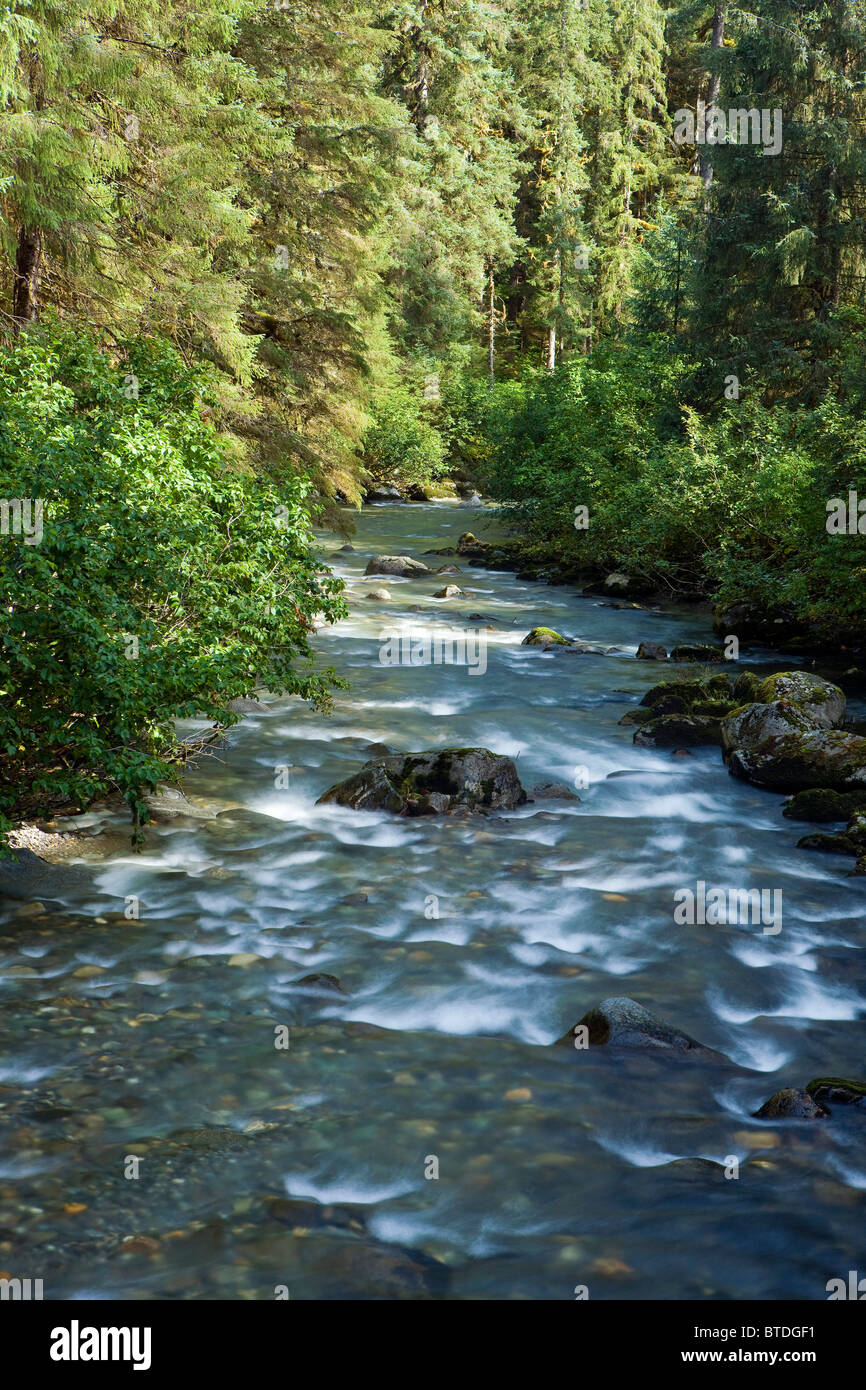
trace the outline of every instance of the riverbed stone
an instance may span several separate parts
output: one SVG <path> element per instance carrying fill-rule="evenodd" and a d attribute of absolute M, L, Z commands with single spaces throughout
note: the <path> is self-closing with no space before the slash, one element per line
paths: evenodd
<path fill-rule="evenodd" d="M 830 1107 L 834 1105 L 854 1105 L 866 1109 L 866 1081 L 861 1081 L 836 1077 L 819 1077 L 808 1082 L 805 1090 L 819 1106 Z"/>
<path fill-rule="evenodd" d="M 391 485 L 377 484 L 371 487 L 365 494 L 365 501 L 370 502 L 401 502 L 404 500 L 401 491 L 396 487 Z"/>
<path fill-rule="evenodd" d="M 656 1050 L 727 1060 L 722 1054 L 702 1044 L 680 1030 L 659 1019 L 642 1005 L 627 997 L 610 997 L 588 1011 L 575 1027 L 586 1027 L 589 1046 L 609 1045 L 631 1049 Z M 574 1028 L 557 1040 L 557 1045 L 575 1046 L 575 1032 Z"/>
<path fill-rule="evenodd" d="M 391 575 L 399 577 L 414 578 L 431 574 L 431 570 L 421 562 L 405 555 L 378 555 L 370 559 L 365 570 L 365 575 Z"/>
<path fill-rule="evenodd" d="M 793 795 L 783 807 L 783 815 L 791 819 L 827 823 L 848 821 L 858 810 L 866 810 L 866 791 L 851 793 L 837 792 L 827 788 L 811 788 Z"/>
<path fill-rule="evenodd" d="M 665 661 L 668 657 L 667 649 L 660 643 L 644 641 L 640 643 L 636 653 L 636 659 Z"/>
<path fill-rule="evenodd" d="M 374 759 L 353 775 L 326 791 L 316 804 L 333 803 L 359 810 L 385 810 L 403 816 L 450 814 L 460 810 L 481 811 L 515 808 L 528 800 L 512 760 L 482 748 L 450 748 Z"/>
<path fill-rule="evenodd" d="M 388 589 L 383 587 L 377 587 L 369 590 L 365 595 L 366 600 L 385 601 L 389 601 L 392 597 Z"/>
<path fill-rule="evenodd" d="M 549 799 L 556 799 L 579 802 L 580 798 L 569 786 L 563 783 L 548 783 L 534 785 L 531 790 L 531 795 L 534 800 Z"/>
<path fill-rule="evenodd" d="M 442 589 L 434 593 L 433 598 L 448 599 L 460 597 L 463 595 L 463 591 L 457 586 L 448 584 Z"/>
<path fill-rule="evenodd" d="M 488 543 L 481 541 L 470 532 L 465 532 L 458 538 L 457 553 L 470 558 L 485 559 L 490 549 Z"/>
<path fill-rule="evenodd" d="M 719 745 L 721 740 L 720 720 L 709 716 L 672 713 L 655 717 L 641 724 L 634 734 L 633 741 L 636 746 L 657 747 L 673 747 L 711 745 Z"/>
<path fill-rule="evenodd" d="M 694 644 L 680 644 L 674 647 L 670 654 L 671 661 L 678 663 L 702 663 L 713 664 L 722 662 L 726 659 L 724 649 L 707 644 L 698 643 Z"/>
<path fill-rule="evenodd" d="M 545 627 L 534 627 L 522 641 L 521 645 L 548 647 L 553 646 L 570 646 L 571 640 L 551 628 Z"/>
<path fill-rule="evenodd" d="M 316 972 L 292 981 L 292 985 L 296 988 L 343 995 L 347 993 L 336 976 L 326 973 Z"/>
<path fill-rule="evenodd" d="M 754 1114 L 754 1118 L 771 1119 L 821 1119 L 826 1117 L 828 1113 L 807 1091 L 794 1088 L 783 1088 L 772 1096 Z"/>

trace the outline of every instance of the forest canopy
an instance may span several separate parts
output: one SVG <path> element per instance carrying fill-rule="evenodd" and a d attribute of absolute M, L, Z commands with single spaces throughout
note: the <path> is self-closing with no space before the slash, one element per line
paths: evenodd
<path fill-rule="evenodd" d="M 625 566 L 638 584 L 760 611 L 831 644 L 863 640 L 866 545 L 858 524 L 830 530 L 827 509 L 863 486 L 866 379 L 866 11 L 852 0 L 762 0 L 757 8 L 647 0 L 208 0 L 17 1 L 0 13 L 0 338 L 0 584 L 3 590 L 1 767 L 34 800 L 60 784 L 73 802 L 112 785 L 141 810 L 140 791 L 170 767 L 175 716 L 196 710 L 224 719 L 229 701 L 264 681 L 320 701 L 330 678 L 306 672 L 313 626 L 340 613 L 338 587 L 312 558 L 311 519 L 360 500 L 371 480 L 424 487 L 458 471 L 503 503 L 533 552 L 591 573 Z M 41 500 L 44 538 L 38 545 L 14 526 L 13 500 Z M 5 791 L 0 814 L 10 815 L 21 797 Z M 574 528 L 575 508 L 588 508 L 589 527 Z M 132 635 L 147 659 L 123 656 Z"/>

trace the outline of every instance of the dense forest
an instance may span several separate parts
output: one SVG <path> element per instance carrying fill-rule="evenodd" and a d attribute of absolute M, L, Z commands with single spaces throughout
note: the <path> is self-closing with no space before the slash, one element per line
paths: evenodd
<path fill-rule="evenodd" d="M 866 110 L 866 10 L 860 0 L 761 0 L 759 7 L 632 0 L 231 0 L 21 2 L 0 17 L 2 276 L 0 283 L 0 583 L 4 616 L 0 657 L 0 831 L 28 809 L 81 804 L 108 787 L 122 790 L 142 819 L 141 795 L 179 758 L 173 719 L 200 712 L 229 724 L 228 705 L 260 684 L 326 705 L 335 678 L 311 664 L 310 633 L 344 611 L 339 584 L 314 555 L 312 526 L 379 483 L 430 496 L 462 477 L 498 501 L 519 538 L 524 561 L 578 576 L 625 570 L 632 591 L 710 600 L 742 630 L 856 649 L 866 610 Z"/>

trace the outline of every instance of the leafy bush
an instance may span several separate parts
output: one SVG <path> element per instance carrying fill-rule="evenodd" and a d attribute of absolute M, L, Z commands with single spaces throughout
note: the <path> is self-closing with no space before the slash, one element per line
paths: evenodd
<path fill-rule="evenodd" d="M 866 427 L 861 401 L 854 391 L 828 390 L 819 406 L 763 405 L 754 392 L 704 415 L 682 402 L 690 368 L 668 351 L 665 341 L 643 343 L 603 345 L 590 356 L 549 372 L 529 371 L 515 388 L 495 388 L 485 418 L 486 448 L 480 451 L 490 492 L 501 499 L 520 533 L 555 557 L 573 560 L 589 569 L 622 569 L 651 585 L 677 593 L 709 593 L 724 603 L 744 600 L 756 613 L 782 612 L 808 626 L 819 641 L 864 640 L 866 623 L 866 536 L 827 533 L 827 503 L 853 490 L 866 502 Z M 575 530 L 573 509 L 581 504 L 589 508 L 589 529 Z"/>
<path fill-rule="evenodd" d="M 303 483 L 267 486 L 237 471 L 230 453 L 210 421 L 206 383 L 164 344 L 132 341 L 111 359 L 92 341 L 51 322 L 25 335 L 0 357 L 0 499 L 41 499 L 44 509 L 42 543 L 29 545 L 24 535 L 0 534 L 0 832 L 8 832 L 13 814 L 69 803 L 82 806 L 96 795 L 117 789 L 128 799 L 137 826 L 147 819 L 142 793 L 168 775 L 179 750 L 173 720 L 202 715 L 223 726 L 236 722 L 226 705 L 261 684 L 324 705 L 335 679 L 330 671 L 315 672 L 308 638 L 317 614 L 330 621 L 343 614 L 340 584 L 312 557 Z"/>
<path fill-rule="evenodd" d="M 367 473 L 374 481 L 395 485 L 402 488 L 429 483 L 444 473 L 444 445 L 440 432 L 423 416 L 423 402 L 408 388 L 400 387 L 382 395 L 376 405 L 372 422 L 365 434 L 363 450 L 364 465 Z"/>

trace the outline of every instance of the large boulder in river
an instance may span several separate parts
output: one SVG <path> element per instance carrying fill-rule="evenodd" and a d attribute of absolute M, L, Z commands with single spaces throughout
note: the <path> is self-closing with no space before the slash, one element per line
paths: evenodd
<path fill-rule="evenodd" d="M 431 570 L 421 562 L 404 555 L 399 556 L 379 555 L 370 559 L 365 570 L 365 575 L 387 575 L 410 578 L 431 574 Z"/>
<path fill-rule="evenodd" d="M 721 743 L 726 753 L 738 749 L 756 748 L 770 739 L 775 739 L 794 733 L 807 733 L 818 727 L 804 709 L 788 700 L 780 699 L 769 703 L 752 703 L 735 710 L 721 723 Z"/>
<path fill-rule="evenodd" d="M 392 485 L 378 484 L 374 484 L 365 494 L 365 502 L 401 502 L 404 500 L 401 491 Z"/>
<path fill-rule="evenodd" d="M 641 1005 L 628 997 L 610 997 L 588 1011 L 576 1026 L 556 1042 L 560 1045 L 575 1046 L 577 1029 L 586 1028 L 589 1046 L 605 1045 L 642 1050 L 661 1050 L 686 1055 L 711 1057 L 726 1061 L 723 1055 L 705 1046 L 678 1029 L 657 1018 Z"/>
<path fill-rule="evenodd" d="M 830 682 L 806 672 L 796 670 L 772 675 L 761 682 L 756 694 L 756 700 L 769 704 L 778 701 L 791 702 L 801 708 L 811 721 L 813 727 L 833 728 L 843 724 L 846 712 L 846 699 L 842 690 Z"/>
<path fill-rule="evenodd" d="M 819 729 L 804 734 L 792 733 L 777 739 L 771 739 L 753 749 L 737 749 L 729 755 L 728 766 L 731 774 L 766 789 L 788 793 L 814 788 L 824 788 L 840 791 L 866 790 L 866 737 L 831 729 Z"/>
<path fill-rule="evenodd" d="M 334 803 L 358 810 L 386 810 L 398 815 L 413 816 L 453 813 L 460 810 L 483 811 L 515 808 L 528 800 L 512 761 L 483 748 L 452 748 L 405 755 L 391 755 L 374 759 L 353 775 L 326 791 L 316 804 Z"/>

